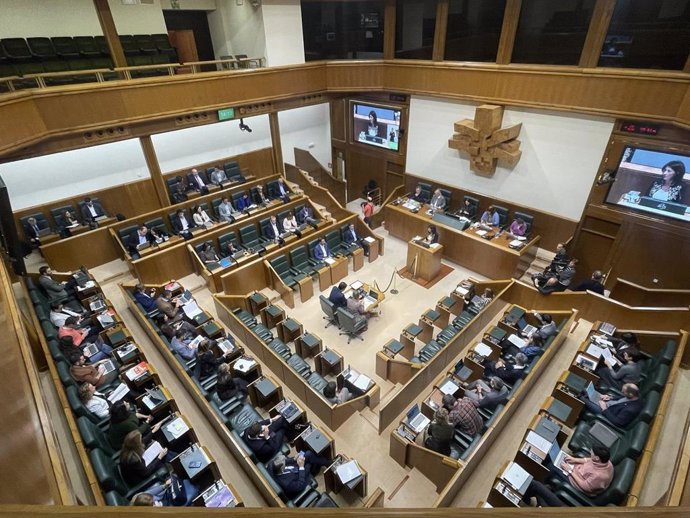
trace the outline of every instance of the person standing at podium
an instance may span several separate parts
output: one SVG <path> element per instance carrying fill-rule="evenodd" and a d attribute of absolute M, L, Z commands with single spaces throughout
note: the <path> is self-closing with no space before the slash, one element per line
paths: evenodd
<path fill-rule="evenodd" d="M 427 235 L 424 239 L 425 242 L 429 244 L 433 244 L 438 243 L 439 239 L 437 229 L 435 225 L 429 225 L 427 229 Z"/>

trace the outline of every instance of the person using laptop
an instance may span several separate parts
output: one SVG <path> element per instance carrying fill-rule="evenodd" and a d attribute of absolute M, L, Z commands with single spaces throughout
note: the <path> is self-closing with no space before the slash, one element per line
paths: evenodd
<path fill-rule="evenodd" d="M 135 299 L 142 307 L 147 313 L 149 313 L 157 309 L 156 305 L 155 296 L 156 291 L 155 288 L 146 289 L 143 284 L 140 283 L 135 286 L 133 295 Z"/>
<path fill-rule="evenodd" d="M 601 415 L 614 425 L 621 428 L 626 428 L 639 414 L 644 404 L 640 397 L 639 387 L 632 383 L 625 383 L 622 388 L 623 397 L 616 397 L 606 394 L 601 394 L 594 390 L 590 390 L 591 394 L 586 392 L 583 400 L 587 411 L 595 415 Z"/>
<path fill-rule="evenodd" d="M 670 161 L 661 167 L 661 179 L 653 181 L 647 192 L 647 196 L 656 200 L 674 202 L 680 203 L 682 199 L 683 187 L 683 179 L 686 172 L 684 163 L 680 161 Z"/>
<path fill-rule="evenodd" d="M 206 266 L 207 265 L 220 262 L 220 259 L 213 246 L 211 243 L 205 243 L 202 249 L 199 253 L 199 257 L 203 262 Z"/>
<path fill-rule="evenodd" d="M 104 363 L 111 360 L 102 360 L 92 365 L 87 365 L 85 356 L 79 351 L 73 351 L 69 358 L 71 364 L 70 373 L 76 382 L 87 382 L 99 388 L 108 384 L 116 378 L 118 374 L 115 370 L 107 372 Z"/>
<path fill-rule="evenodd" d="M 334 305 L 336 310 L 339 307 L 347 308 L 347 299 L 343 293 L 347 287 L 347 285 L 345 282 L 341 281 L 338 285 L 333 287 L 327 299 Z"/>
<path fill-rule="evenodd" d="M 610 360 L 604 359 L 605 365 L 597 367 L 596 372 L 600 379 L 600 383 L 608 387 L 620 390 L 624 384 L 629 383 L 638 384 L 641 378 L 641 366 L 638 361 L 639 353 L 635 347 L 629 347 L 621 353 L 623 364 L 617 368 Z"/>
<path fill-rule="evenodd" d="M 484 424 L 482 419 L 477 410 L 476 406 L 472 400 L 466 397 L 458 399 L 449 394 L 445 394 L 442 399 L 442 407 L 446 409 L 449 413 L 448 419 L 451 424 L 463 432 L 471 436 L 475 436 L 482 431 Z"/>
<path fill-rule="evenodd" d="M 277 483 L 283 490 L 287 498 L 291 499 L 302 493 L 310 483 L 310 479 L 309 474 L 323 466 L 328 466 L 332 461 L 326 458 L 316 454 L 311 451 L 299 452 L 296 456 L 290 457 L 280 454 L 277 456 L 272 464 L 273 475 Z"/>
<path fill-rule="evenodd" d="M 495 206 L 489 206 L 487 210 L 483 213 L 480 219 L 480 223 L 486 225 L 498 227 L 500 223 L 500 216 L 494 207 Z"/>
<path fill-rule="evenodd" d="M 454 436 L 455 428 L 448 420 L 449 416 L 449 412 L 444 408 L 440 408 L 435 412 L 433 421 L 429 425 L 426 430 L 426 437 L 424 443 L 426 447 L 443 455 L 450 456 L 451 452 L 451 442 Z"/>
<path fill-rule="evenodd" d="M 541 314 L 535 311 L 532 312 L 532 313 L 538 321 L 540 325 L 539 328 L 532 334 L 536 334 L 544 341 L 551 337 L 556 335 L 558 331 L 557 325 L 553 320 L 551 314 Z"/>
<path fill-rule="evenodd" d="M 372 310 L 366 310 L 363 300 L 363 295 L 360 290 L 353 290 L 352 296 L 347 299 L 347 310 L 351 313 L 356 315 L 358 314 L 363 316 L 368 319 L 374 316 L 379 316 L 379 312 Z"/>
<path fill-rule="evenodd" d="M 330 403 L 337 404 L 343 403 L 351 399 L 352 395 L 348 389 L 344 387 L 339 391 L 337 391 L 337 386 L 335 382 L 331 381 L 323 388 L 323 395 Z"/>
<path fill-rule="evenodd" d="M 613 480 L 614 468 L 610 460 L 610 450 L 602 445 L 595 443 L 592 447 L 592 456 L 587 458 L 578 458 L 568 455 L 564 455 L 560 468 L 552 470 L 552 474 L 564 479 L 576 489 L 591 497 L 601 494 L 607 489 Z M 557 506 L 566 506 L 567 504 L 560 499 L 548 485 L 533 479 L 527 489 L 522 500 L 529 505 L 532 498 L 536 498 L 537 505 L 542 507 Z"/>
<path fill-rule="evenodd" d="M 183 311 L 181 307 L 183 305 L 179 299 L 172 301 L 172 292 L 169 290 L 164 290 L 155 301 L 157 307 L 160 312 L 168 316 L 170 319 L 177 320 L 181 319 Z"/>
<path fill-rule="evenodd" d="M 142 248 L 155 243 L 154 239 L 150 234 L 147 227 L 145 225 L 141 225 L 135 233 L 131 234 L 127 241 L 127 248 L 130 255 L 133 260 L 139 259 L 141 257 L 139 251 Z"/>
<path fill-rule="evenodd" d="M 232 240 L 228 240 L 225 244 L 225 249 L 221 248 L 221 253 L 224 253 L 226 257 L 233 257 L 235 253 L 236 254 L 243 251 L 243 250 L 239 248 L 234 244 Z"/>
<path fill-rule="evenodd" d="M 62 339 L 67 336 L 71 337 L 75 346 L 78 347 L 87 341 L 87 339 L 96 337 L 99 335 L 99 331 L 97 327 L 79 328 L 79 317 L 70 316 L 65 319 L 63 326 L 58 329 L 58 337 Z"/>
<path fill-rule="evenodd" d="M 474 296 L 474 290 L 469 290 L 465 296 L 464 299 L 465 304 L 474 306 L 477 312 L 481 311 L 485 307 L 493 300 L 494 296 L 493 290 L 489 288 L 485 288 L 484 292 L 479 296 Z"/>
<path fill-rule="evenodd" d="M 495 361 L 489 361 L 484 364 L 484 377 L 497 377 L 509 384 L 512 385 L 525 376 L 525 369 L 528 362 L 527 357 L 524 353 L 520 352 L 514 356 L 515 363 L 514 365 L 502 359 Z"/>
<path fill-rule="evenodd" d="M 63 326 L 67 318 L 72 316 L 78 319 L 77 325 L 80 327 L 86 327 L 86 325 L 82 323 L 83 315 L 79 312 L 71 308 L 66 306 L 61 302 L 53 302 L 51 305 L 51 310 L 49 316 L 51 322 L 57 329 Z"/>

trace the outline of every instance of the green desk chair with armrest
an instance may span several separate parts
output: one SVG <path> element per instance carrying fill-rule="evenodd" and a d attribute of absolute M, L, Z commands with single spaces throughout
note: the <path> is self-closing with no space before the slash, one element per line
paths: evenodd
<path fill-rule="evenodd" d="M 361 334 L 367 327 L 368 323 L 366 317 L 359 315 L 355 315 L 340 306 L 336 311 L 337 320 L 344 332 L 338 333 L 341 335 L 348 335 L 348 345 L 352 338 L 358 338 L 363 341 L 364 340 Z"/>
<path fill-rule="evenodd" d="M 635 461 L 629 458 L 624 458 L 620 463 L 614 466 L 614 476 L 612 481 L 608 488 L 602 493 L 593 497 L 588 496 L 567 482 L 564 482 L 562 486 L 557 490 L 556 495 L 568 505 L 573 507 L 584 506 L 594 506 L 601 507 L 611 505 L 618 505 L 622 503 L 627 496 L 633 481 L 636 465 Z"/>
<path fill-rule="evenodd" d="M 89 455 L 93 469 L 100 486 L 103 491 L 116 491 L 127 499 L 131 499 L 134 495 L 157 482 L 162 482 L 168 478 L 168 473 L 167 469 L 162 469 L 158 472 L 147 477 L 141 482 L 135 485 L 128 485 L 121 475 L 119 468 L 119 463 L 112 459 L 101 450 L 97 448 L 90 451 Z"/>

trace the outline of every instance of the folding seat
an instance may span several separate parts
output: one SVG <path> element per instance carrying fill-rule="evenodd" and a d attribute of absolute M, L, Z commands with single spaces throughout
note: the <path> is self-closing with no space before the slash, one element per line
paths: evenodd
<path fill-rule="evenodd" d="M 165 478 L 164 472 L 151 474 L 138 484 L 133 486 L 127 485 L 120 473 L 118 463 L 107 455 L 101 450 L 97 448 L 90 451 L 90 457 L 92 466 L 97 479 L 102 490 L 107 491 L 115 491 L 122 495 L 129 500 L 137 493 L 152 485 L 158 480 L 158 476 Z"/>
<path fill-rule="evenodd" d="M 276 338 L 268 344 L 270 348 L 276 352 L 279 356 L 285 360 L 289 359 L 292 353 L 289 347 L 280 339 Z"/>
<path fill-rule="evenodd" d="M 590 506 L 603 507 L 611 505 L 619 505 L 627 496 L 631 486 L 635 472 L 636 465 L 635 461 L 629 458 L 624 458 L 621 462 L 614 466 L 614 477 L 608 488 L 603 492 L 593 497 L 588 496 L 583 493 L 568 483 L 563 483 L 555 494 L 569 506 Z"/>
<path fill-rule="evenodd" d="M 134 44 L 138 47 L 140 52 L 146 54 L 158 54 L 158 50 L 156 42 L 153 39 L 151 35 L 143 34 L 133 35 Z"/>
<path fill-rule="evenodd" d="M 119 35 L 120 42 L 124 53 L 128 58 L 131 56 L 139 56 L 141 53 L 141 51 L 137 44 L 133 35 Z"/>
<path fill-rule="evenodd" d="M 32 53 L 25 39 L 23 38 L 3 38 L 0 42 L 4 50 L 5 54 L 11 61 L 16 62 L 28 61 L 32 59 Z"/>
<path fill-rule="evenodd" d="M 101 50 L 98 43 L 93 36 L 77 36 L 73 37 L 73 41 L 81 55 L 88 58 L 96 58 L 102 56 Z"/>
<path fill-rule="evenodd" d="M 63 59 L 69 60 L 78 59 L 80 55 L 79 49 L 74 41 L 72 37 L 52 37 L 51 40 L 57 56 Z"/>
<path fill-rule="evenodd" d="M 311 374 L 311 370 L 307 362 L 300 356 L 296 354 L 292 354 L 288 360 L 287 359 L 287 364 L 304 379 L 308 379 Z"/>
<path fill-rule="evenodd" d="M 77 422 L 77 426 L 83 443 L 89 450 L 98 449 L 102 450 L 104 454 L 110 456 L 114 461 L 118 455 L 119 457 L 119 451 L 112 447 L 103 429 L 96 425 L 89 419 L 85 417 L 78 417 Z"/>
<path fill-rule="evenodd" d="M 27 39 L 27 43 L 31 53 L 35 57 L 42 60 L 47 60 L 56 58 L 57 54 L 50 39 L 46 37 L 32 37 Z"/>

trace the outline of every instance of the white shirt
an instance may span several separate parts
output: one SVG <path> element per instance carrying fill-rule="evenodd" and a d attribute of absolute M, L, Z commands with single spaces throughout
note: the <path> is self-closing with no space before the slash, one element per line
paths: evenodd
<path fill-rule="evenodd" d="M 141 235 L 143 234 L 138 233 L 139 243 L 141 245 L 147 243 L 148 240 L 147 239 L 146 235 Z"/>
<path fill-rule="evenodd" d="M 63 327 L 66 319 L 71 316 L 79 316 L 79 314 L 63 307 L 63 311 L 59 312 L 51 310 L 49 317 L 54 326 L 58 327 Z"/>
<path fill-rule="evenodd" d="M 286 217 L 283 221 L 283 226 L 286 232 L 287 231 L 296 230 L 298 227 L 296 220 L 294 217 L 290 218 Z"/>
<path fill-rule="evenodd" d="M 179 216 L 179 220 L 182 226 L 183 230 L 187 230 L 189 227 L 189 225 L 184 215 Z"/>
<path fill-rule="evenodd" d="M 105 418 L 109 416 L 109 409 L 108 404 L 104 395 L 98 392 L 94 392 L 94 396 L 84 406 L 95 415 L 100 418 Z"/>
<path fill-rule="evenodd" d="M 272 228 L 275 236 L 277 237 L 281 235 L 276 223 L 271 223 Z"/>
<path fill-rule="evenodd" d="M 281 196 L 285 196 L 287 194 L 285 189 L 282 183 L 278 183 L 279 191 Z"/>
<path fill-rule="evenodd" d="M 196 224 L 199 225 L 205 225 L 208 223 L 212 223 L 211 219 L 210 218 L 204 210 L 202 209 L 200 213 L 194 213 L 193 217 Z"/>
<path fill-rule="evenodd" d="M 97 217 L 97 213 L 93 204 L 87 204 L 87 208 L 88 208 L 90 212 L 92 217 Z"/>
<path fill-rule="evenodd" d="M 669 193 L 669 191 L 665 191 L 662 189 L 658 189 L 652 196 L 653 199 L 664 201 L 668 201 Z"/>
<path fill-rule="evenodd" d="M 205 185 L 205 184 L 202 179 L 198 174 L 192 174 L 193 177 L 197 183 L 199 187 L 204 187 Z"/>

